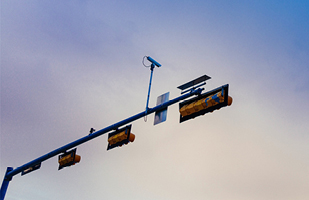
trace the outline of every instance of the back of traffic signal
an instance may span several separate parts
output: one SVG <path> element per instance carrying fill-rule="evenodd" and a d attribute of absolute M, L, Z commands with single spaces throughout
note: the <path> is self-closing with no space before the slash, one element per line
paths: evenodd
<path fill-rule="evenodd" d="M 81 158 L 81 156 L 77 155 L 76 152 L 76 148 L 68 152 L 66 152 L 61 155 L 59 155 L 58 160 L 59 166 L 58 170 L 60 170 L 65 167 L 70 167 L 68 166 L 74 165 L 79 162 L 80 162 Z"/>
<path fill-rule="evenodd" d="M 132 142 L 135 140 L 135 136 L 132 132 L 131 134 L 131 129 L 132 125 L 129 125 L 123 128 L 117 130 L 113 132 L 108 134 L 108 145 L 107 150 L 108 150 L 112 149 L 116 147 L 120 147 L 124 144 L 129 144 L 127 143 Z"/>
<path fill-rule="evenodd" d="M 227 84 L 210 91 L 207 92 L 203 94 L 198 95 L 198 96 L 180 103 L 179 105 L 180 119 L 180 123 L 185 121 L 207 113 L 212 112 L 226 106 L 230 106 L 232 103 L 233 99 L 228 94 L 229 85 Z"/>

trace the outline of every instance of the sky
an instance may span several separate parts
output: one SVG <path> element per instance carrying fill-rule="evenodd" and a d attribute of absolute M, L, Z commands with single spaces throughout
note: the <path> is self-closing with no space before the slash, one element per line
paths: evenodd
<path fill-rule="evenodd" d="M 99 130 L 145 110 L 150 74 L 150 70 L 142 65 L 143 56 L 151 56 L 163 66 L 154 69 L 149 107 L 154 107 L 158 96 L 170 91 L 170 99 L 178 97 L 180 93 L 178 86 L 205 74 L 211 77 L 205 87 L 205 92 L 229 83 L 229 93 L 233 98 L 233 105 L 179 124 L 178 104 L 169 107 L 166 122 L 153 126 L 153 115 L 132 122 L 132 132 L 136 137 L 133 143 L 107 151 L 107 134 L 103 135 L 77 147 L 77 154 L 81 156 L 81 162 L 58 171 L 58 158 L 54 157 L 43 162 L 40 169 L 24 176 L 15 175 L 10 183 L 6 195 L 6 200 L 99 199 L 119 200 L 123 199 L 174 200 L 201 199 L 224 200 L 304 200 L 309 199 L 309 54 L 309 2 L 305 0 L 279 0 L 266 1 L 242 0 L 228 1 L 224 0 L 132 1 L 117 0 L 111 1 L 100 0 L 82 1 L 11 0 L 1 2 L 1 100 L 0 177 L 2 181 L 7 167 L 18 167 L 62 146 L 87 135 L 92 127 Z"/>

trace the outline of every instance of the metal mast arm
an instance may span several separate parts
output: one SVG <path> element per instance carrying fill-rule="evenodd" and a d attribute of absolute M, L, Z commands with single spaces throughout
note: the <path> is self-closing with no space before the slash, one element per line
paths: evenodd
<path fill-rule="evenodd" d="M 143 111 L 133 116 L 121 121 L 107 127 L 91 134 L 81 138 L 68 144 L 48 153 L 34 160 L 6 173 L 5 177 L 4 178 L 5 180 L 9 180 L 14 176 L 19 173 L 28 168 L 44 161 L 48 159 L 66 151 L 70 149 L 86 142 L 104 134 L 110 131 L 115 130 L 119 127 L 134 121 L 145 116 L 145 111 Z M 194 90 L 189 93 L 185 94 L 153 108 L 149 108 L 146 115 L 148 115 L 162 109 L 166 108 L 171 105 L 176 103 L 191 96 L 200 94 L 202 92 L 203 88 L 199 88 L 195 90 Z"/>

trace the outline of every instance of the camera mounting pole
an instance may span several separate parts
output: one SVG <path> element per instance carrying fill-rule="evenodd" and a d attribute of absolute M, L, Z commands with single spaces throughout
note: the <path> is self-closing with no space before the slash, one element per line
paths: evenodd
<path fill-rule="evenodd" d="M 161 67 L 161 64 L 160 64 L 152 58 L 150 56 L 146 56 L 147 60 L 150 62 L 151 62 L 150 68 L 151 72 L 150 76 L 149 87 L 148 91 L 147 100 L 145 112 L 145 116 L 147 116 L 149 107 L 148 108 L 150 94 L 152 79 L 153 73 L 153 69 L 156 67 L 154 66 Z"/>

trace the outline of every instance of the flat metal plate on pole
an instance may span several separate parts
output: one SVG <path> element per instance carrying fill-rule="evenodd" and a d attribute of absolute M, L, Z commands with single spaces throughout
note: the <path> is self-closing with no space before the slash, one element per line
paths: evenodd
<path fill-rule="evenodd" d="M 204 75 L 200 77 L 186 83 L 182 85 L 177 87 L 178 89 L 183 90 L 187 89 L 187 88 L 195 86 L 195 85 L 207 80 L 211 79 L 212 78 L 206 75 Z"/>
<path fill-rule="evenodd" d="M 162 122 L 166 121 L 167 117 L 167 106 L 165 109 L 161 110 L 155 112 L 154 125 L 158 124 Z M 169 92 L 166 93 L 160 96 L 158 96 L 157 101 L 157 106 L 169 101 Z"/>

